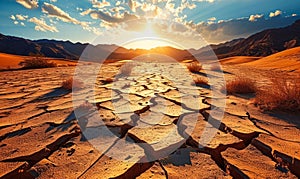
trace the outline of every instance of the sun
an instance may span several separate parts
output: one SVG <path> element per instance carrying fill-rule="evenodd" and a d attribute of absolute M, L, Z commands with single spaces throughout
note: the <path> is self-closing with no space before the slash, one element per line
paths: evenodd
<path fill-rule="evenodd" d="M 171 42 L 160 37 L 154 30 L 151 23 L 147 23 L 144 28 L 143 31 L 137 32 L 134 39 L 125 44 L 124 45 L 125 48 L 132 49 L 145 49 L 149 50 L 153 48 L 159 47 L 170 46 L 177 48 L 181 48 L 179 46 Z"/>

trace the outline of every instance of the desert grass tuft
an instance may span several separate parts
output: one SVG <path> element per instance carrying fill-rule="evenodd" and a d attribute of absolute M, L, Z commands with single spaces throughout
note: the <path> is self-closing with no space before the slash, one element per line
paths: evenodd
<path fill-rule="evenodd" d="M 46 68 L 57 67 L 57 64 L 53 62 L 50 62 L 44 59 L 40 58 L 36 57 L 38 58 L 26 59 L 18 64 L 21 66 L 22 66 L 23 69 L 33 69 Z"/>
<path fill-rule="evenodd" d="M 271 80 L 272 84 L 272 86 L 267 89 L 263 90 L 259 90 L 256 96 L 255 100 L 255 104 L 261 108 L 262 109 L 268 111 L 287 111 L 300 112 L 300 79 L 298 78 L 293 79 L 289 79 L 286 77 L 281 77 L 279 78 L 275 78 Z"/>
<path fill-rule="evenodd" d="M 207 79 L 206 79 L 202 77 L 196 77 L 192 80 L 194 80 L 194 82 L 197 86 L 201 86 L 202 85 L 207 86 L 208 84 L 208 83 Z"/>
<path fill-rule="evenodd" d="M 227 92 L 227 94 L 244 94 L 255 93 L 257 92 L 257 88 L 254 82 L 251 80 L 247 78 L 243 77 L 238 77 L 233 80 L 226 83 L 226 88 L 223 87 L 222 91 L 225 92 Z"/>
<path fill-rule="evenodd" d="M 200 72 L 198 71 L 202 70 L 202 65 L 200 63 L 196 62 L 193 62 L 189 64 L 188 63 L 187 67 L 190 72 L 195 73 Z"/>

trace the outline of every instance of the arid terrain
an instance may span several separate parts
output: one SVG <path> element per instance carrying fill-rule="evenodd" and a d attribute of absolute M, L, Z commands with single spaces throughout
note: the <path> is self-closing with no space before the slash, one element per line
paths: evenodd
<path fill-rule="evenodd" d="M 147 68 L 154 69 L 174 68 L 174 72 L 168 74 L 174 76 L 172 80 L 163 75 L 162 71 L 154 70 L 149 73 L 144 72 L 132 77 L 116 78 L 124 62 L 103 64 L 96 82 L 96 95 L 89 98 L 90 89 L 83 86 L 74 93 L 68 89 L 62 88 L 62 82 L 73 77 L 75 66 L 40 69 L 7 71 L 0 72 L 0 178 L 136 178 L 296 178 L 300 177 L 300 125 L 299 114 L 291 112 L 265 112 L 254 105 L 254 97 L 250 95 L 213 95 L 209 85 L 215 82 L 208 80 L 208 85 L 190 85 L 177 72 L 178 65 L 170 63 L 149 63 Z M 256 82 L 259 88 L 272 88 L 270 80 L 276 74 L 278 79 L 284 75 L 296 78 L 300 69 L 299 57 L 300 52 L 298 47 L 265 58 L 235 57 L 221 61 L 224 72 L 203 69 L 198 73 L 190 73 L 193 79 L 211 77 L 220 78 L 224 75 L 227 82 L 238 76 L 245 76 Z M 199 147 L 207 130 L 217 130 L 204 147 Z M 99 131 L 108 129 L 112 133 L 103 135 Z M 85 96 L 85 102 L 79 100 L 74 95 Z M 83 69 L 89 70 L 90 64 L 84 64 Z M 80 111 L 81 117 L 75 110 Z M 220 118 L 224 108 L 224 115 Z M 82 134 L 94 134 L 86 136 Z M 186 64 L 180 65 L 185 68 Z M 171 139 L 165 137 L 170 135 Z"/>

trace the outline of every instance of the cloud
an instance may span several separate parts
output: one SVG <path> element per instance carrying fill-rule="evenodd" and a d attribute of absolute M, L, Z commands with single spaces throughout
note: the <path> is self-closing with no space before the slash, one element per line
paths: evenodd
<path fill-rule="evenodd" d="M 90 14 L 93 10 L 94 12 L 94 10 L 89 8 L 89 9 L 86 10 L 81 12 L 80 15 L 83 16 Z"/>
<path fill-rule="evenodd" d="M 263 14 L 260 15 L 258 14 L 254 15 L 252 15 L 249 17 L 249 21 L 252 22 L 257 21 L 257 19 L 259 19 L 263 17 Z"/>
<path fill-rule="evenodd" d="M 23 21 L 27 19 L 28 17 L 29 16 L 17 14 L 16 17 L 17 19 Z"/>
<path fill-rule="evenodd" d="M 58 32 L 58 29 L 57 31 L 56 27 L 48 25 L 43 19 L 39 19 L 35 17 L 31 18 L 30 17 L 29 22 L 35 23 L 33 24 L 36 24 L 35 29 L 35 30 L 39 31 L 48 32 L 46 31 L 54 32 Z"/>
<path fill-rule="evenodd" d="M 133 0 L 128 0 L 128 5 L 130 9 L 134 12 L 136 12 L 136 9 L 142 5 L 138 2 Z"/>
<path fill-rule="evenodd" d="M 282 14 L 282 11 L 278 10 L 274 11 L 276 12 L 270 12 L 269 17 L 272 17 L 270 18 L 278 16 Z"/>
<path fill-rule="evenodd" d="M 14 21 L 14 23 L 16 26 L 19 22 L 18 21 Z"/>
<path fill-rule="evenodd" d="M 34 9 L 38 7 L 38 0 L 16 0 L 16 2 L 22 5 L 26 8 L 30 9 Z"/>
<path fill-rule="evenodd" d="M 216 17 L 212 17 L 207 20 L 211 21 L 216 21 L 217 20 Z"/>
<path fill-rule="evenodd" d="M 54 17 L 58 19 L 63 21 L 64 22 L 70 22 L 76 24 L 80 24 L 80 23 L 77 19 L 73 18 L 67 13 L 65 12 L 61 9 L 54 5 L 44 2 L 44 4 L 42 8 L 42 12 L 46 13 L 50 17 Z"/>
<path fill-rule="evenodd" d="M 130 14 L 127 12 L 126 12 L 121 16 L 123 17 L 114 17 L 107 13 L 105 13 L 99 10 L 100 11 L 96 11 L 94 10 L 89 12 L 91 17 L 94 19 L 99 19 L 103 20 L 107 22 L 114 23 L 118 23 L 130 20 L 133 20 L 138 18 L 137 16 Z"/>
<path fill-rule="evenodd" d="M 15 20 L 16 20 L 16 18 L 13 14 L 12 16 L 11 14 L 10 19 Z"/>
<path fill-rule="evenodd" d="M 97 0 L 92 0 L 93 7 L 95 8 L 99 8 L 99 9 L 103 8 L 107 6 L 111 6 L 110 2 L 106 1 L 107 0 L 102 0 L 102 2 L 98 2 Z"/>
<path fill-rule="evenodd" d="M 95 33 L 96 35 L 100 34 L 100 33 L 99 29 L 90 26 L 91 23 L 87 22 L 80 21 L 72 17 L 67 13 L 58 7 L 54 5 L 44 2 L 44 4 L 41 11 L 48 15 L 48 17 L 55 18 L 64 22 L 68 23 L 72 23 L 76 25 L 80 25 L 82 28 L 82 29 Z M 89 14 L 92 10 L 91 9 L 87 9 L 89 10 L 80 13 L 81 15 L 85 15 Z"/>

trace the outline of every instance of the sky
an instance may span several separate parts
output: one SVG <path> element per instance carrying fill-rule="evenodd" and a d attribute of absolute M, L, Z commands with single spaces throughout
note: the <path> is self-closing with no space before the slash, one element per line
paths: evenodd
<path fill-rule="evenodd" d="M 45 39 L 68 40 L 76 42 L 99 44 L 115 44 L 129 48 L 152 48 L 158 46 L 173 46 L 179 48 L 194 48 L 196 49 L 208 44 L 217 44 L 237 38 L 244 38 L 265 29 L 283 27 L 292 24 L 295 20 L 300 19 L 300 0 L 181 0 L 0 0 L 0 33 L 20 37 L 36 40 L 37 39 Z"/>

